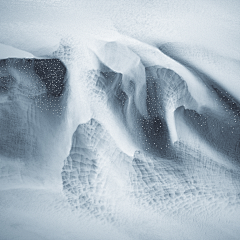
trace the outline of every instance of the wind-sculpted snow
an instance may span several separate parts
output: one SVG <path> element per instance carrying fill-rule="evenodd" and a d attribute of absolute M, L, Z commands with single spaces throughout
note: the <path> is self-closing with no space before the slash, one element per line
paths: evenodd
<path fill-rule="evenodd" d="M 111 222 L 121 228 L 127 224 L 125 218 L 123 222 L 122 209 L 118 207 L 124 201 L 129 201 L 139 208 L 165 216 L 197 216 L 207 222 L 206 215 L 211 215 L 210 221 L 216 221 L 224 211 L 228 215 L 239 211 L 240 203 L 240 176 L 238 168 L 238 147 L 233 148 L 231 153 L 228 148 L 219 149 L 219 145 L 215 144 L 215 148 L 225 153 L 226 157 L 235 164 L 237 168 L 233 169 L 219 161 L 216 156 L 212 158 L 199 143 L 203 140 L 210 144 L 209 138 L 214 138 L 217 144 L 222 144 L 221 139 L 215 138 L 213 134 L 218 134 L 213 129 L 205 136 L 206 128 L 199 128 L 194 125 L 190 125 L 191 129 L 199 135 L 201 140 L 189 144 L 180 138 L 172 144 L 170 132 L 173 127 L 179 123 L 175 113 L 176 109 L 179 119 L 179 111 L 196 114 L 192 117 L 189 113 L 185 124 L 192 123 L 187 119 L 197 119 L 195 125 L 216 123 L 216 119 L 211 116 L 196 113 L 194 109 L 198 109 L 198 105 L 188 90 L 186 82 L 172 70 L 155 66 L 146 68 L 147 94 L 147 103 L 148 119 L 127 109 L 132 107 L 128 96 L 124 91 L 122 85 L 122 74 L 114 72 L 104 66 L 102 71 L 91 71 L 88 75 L 89 93 L 95 101 L 104 103 L 110 111 L 114 113 L 120 123 L 128 129 L 138 149 L 132 157 L 122 152 L 104 127 L 94 119 L 85 124 L 79 125 L 73 136 L 70 154 L 65 160 L 62 172 L 63 188 L 69 202 L 73 208 L 80 213 L 92 216 L 105 221 Z M 177 126 L 177 135 L 179 130 Z"/>
<path fill-rule="evenodd" d="M 189 3 L 183 0 L 174 1 L 170 4 L 165 1 L 50 1 L 9 1 L 0 2 L 0 59 L 0 239 L 52 239 L 117 240 L 202 239 L 211 240 L 239 239 L 240 233 L 240 117 L 239 78 L 240 74 L 239 55 L 239 5 L 236 0 L 228 3 L 209 1 L 193 1 Z"/>
<path fill-rule="evenodd" d="M 154 215 L 177 218 L 181 216 L 192 218 L 198 217 L 199 221 L 205 224 L 213 221 L 216 225 L 216 219 L 224 220 L 223 214 L 229 215 L 239 212 L 240 203 L 239 146 L 239 104 L 237 100 L 223 92 L 220 86 L 211 83 L 207 85 L 216 100 L 216 112 L 211 112 L 207 106 L 202 106 L 192 95 L 184 78 L 171 69 L 156 65 L 144 68 L 146 85 L 137 86 L 138 82 L 132 79 L 133 75 L 130 70 L 117 72 L 100 62 L 98 69 L 87 72 L 81 86 L 85 89 L 94 113 L 91 120 L 78 126 L 72 137 L 72 145 L 69 154 L 64 161 L 62 176 L 63 191 L 70 205 L 79 216 L 94 218 L 106 223 L 110 223 L 120 229 L 128 228 L 132 221 L 137 224 L 138 220 L 125 212 L 140 209 Z M 48 144 L 56 137 L 50 138 L 48 131 L 54 125 L 63 124 L 69 104 L 68 98 L 76 95 L 68 80 L 72 73 L 68 73 L 63 61 L 71 72 L 72 51 L 70 47 L 61 46 L 54 54 L 64 61 L 56 59 L 10 59 L 1 61 L 1 105 L 5 116 L 2 122 L 1 155 L 8 158 L 30 159 L 48 155 L 39 146 L 43 140 Z M 116 137 L 118 124 L 121 133 L 127 135 L 122 141 L 130 142 L 135 150 L 134 157 L 124 152 L 125 147 Z M 140 103 L 136 104 L 140 97 L 135 94 L 136 88 L 145 89 L 146 95 L 141 96 L 146 100 L 146 106 L 142 108 Z M 2 179 L 13 179 L 14 170 L 22 179 L 24 174 L 10 168 L 10 173 L 6 174 L 2 169 Z M 43 123 L 50 126 L 44 130 L 44 138 L 39 138 L 36 133 L 43 130 Z M 16 123 L 20 116 L 21 121 L 27 121 L 28 125 L 24 127 Z M 38 123 L 41 113 L 45 115 L 46 122 Z M 8 105 L 17 110 L 12 112 Z M 141 64 L 135 66 L 135 72 Z M 210 220 L 204 219 L 210 214 Z M 224 136 L 229 141 L 222 141 Z M 238 234 L 235 228 L 233 235 Z M 25 108 L 29 109 L 25 116 Z M 146 107 L 147 114 L 142 110 Z M 135 238 L 139 233 L 133 233 Z M 210 150 L 205 146 L 210 146 Z"/>
<path fill-rule="evenodd" d="M 239 209 L 240 205 L 240 189 L 239 184 L 240 176 L 238 171 L 229 170 L 225 167 L 219 164 L 200 152 L 197 148 L 193 149 L 180 142 L 175 142 L 176 155 L 174 160 L 168 160 L 137 151 L 134 157 L 130 157 L 120 151 L 113 142 L 113 140 L 100 124 L 93 119 L 86 124 L 79 125 L 73 136 L 72 143 L 72 147 L 69 155 L 65 161 L 62 172 L 63 188 L 68 200 L 74 209 L 79 211 L 79 213 L 94 216 L 104 221 L 109 221 L 121 226 L 122 225 L 121 212 L 123 210 L 118 208 L 119 202 L 129 198 L 139 207 L 145 208 L 149 211 L 157 212 L 162 215 L 173 215 L 178 216 L 180 213 L 186 216 L 193 214 L 201 218 L 205 216 L 206 212 L 214 217 L 219 217 L 219 211 L 225 211 L 229 214 Z"/>

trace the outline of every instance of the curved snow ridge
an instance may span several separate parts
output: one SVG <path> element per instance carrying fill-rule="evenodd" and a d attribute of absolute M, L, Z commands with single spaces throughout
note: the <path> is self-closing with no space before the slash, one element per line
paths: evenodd
<path fill-rule="evenodd" d="M 179 139 L 176 129 L 174 116 L 174 112 L 178 107 L 183 106 L 188 109 L 197 109 L 198 105 L 189 92 L 187 84 L 177 73 L 170 69 L 163 68 L 159 66 L 154 66 L 146 68 L 146 73 L 147 89 L 148 97 L 147 101 L 148 105 L 148 112 L 150 116 L 156 116 L 160 117 L 165 120 L 168 127 L 168 129 L 171 139 L 172 144 Z"/>
<path fill-rule="evenodd" d="M 170 138 L 172 143 L 178 140 L 175 124 L 175 120 L 174 111 L 180 106 L 184 106 L 192 109 L 196 109 L 198 105 L 189 92 L 186 82 L 178 75 L 174 71 L 156 66 L 145 68 L 146 74 L 146 93 L 147 97 L 146 102 L 148 116 L 142 116 L 136 108 L 136 103 L 126 91 L 123 85 L 123 75 L 108 69 L 98 70 L 89 72 L 87 84 L 87 88 L 91 97 L 91 101 L 97 103 L 94 105 L 99 105 L 103 111 L 114 113 L 117 123 L 123 125 L 123 129 L 127 130 L 136 146 L 136 149 L 140 149 L 144 151 L 154 152 L 164 157 L 169 157 L 171 158 L 174 151 L 171 147 Z M 135 92 L 135 85 L 132 81 L 132 87 L 130 83 L 130 91 Z"/>
<path fill-rule="evenodd" d="M 146 92 L 146 99 L 144 93 L 141 98 L 133 97 L 139 84 L 137 76 L 142 73 L 142 71 L 139 64 L 131 64 L 132 68 L 128 68 L 128 75 L 134 76 L 134 80 L 126 80 L 126 73 L 122 70 L 128 67 L 124 64 L 139 62 L 139 56 L 127 48 L 116 42 L 105 44 L 106 53 L 97 52 L 103 63 L 99 70 L 93 71 L 89 75 L 87 88 L 91 90 L 91 99 L 96 99 L 97 105 L 105 111 L 106 116 L 115 115 L 115 120 L 111 121 L 121 125 L 122 129 L 126 129 L 125 135 L 131 139 L 132 153 L 134 148 L 153 153 L 155 151 L 156 155 L 164 157 L 171 158 L 174 153 L 173 144 L 177 141 L 189 141 L 188 144 L 197 139 L 203 143 L 202 152 L 208 144 L 215 152 L 220 152 L 228 159 L 232 158 L 232 163 L 238 165 L 240 139 L 238 134 L 239 130 L 239 106 L 235 100 L 217 86 L 211 86 L 208 79 L 204 79 L 203 75 L 187 68 L 174 60 L 163 54 L 155 51 L 155 55 L 160 57 L 153 61 L 160 65 L 146 67 L 143 76 L 146 76 L 146 91 L 142 86 L 142 90 Z M 141 114 L 138 106 L 142 104 L 137 100 L 140 100 L 146 102 L 147 114 Z M 116 135 L 115 140 L 121 136 L 112 131 L 111 135 Z M 228 164 L 229 160 L 219 159 L 219 162 L 224 162 Z M 222 141 L 224 136 L 228 136 L 229 141 Z M 185 129 L 191 130 L 189 134 L 185 134 Z M 105 123 L 104 117 L 102 117 L 100 122 Z M 121 147 L 122 150 L 130 155 L 128 151 Z M 94 105 L 94 111 L 98 111 Z M 122 143 L 117 142 L 118 146 Z"/>
<path fill-rule="evenodd" d="M 172 111 L 172 112 L 180 106 L 184 106 L 187 108 L 197 108 L 197 102 L 193 98 L 189 92 L 187 84 L 180 76 L 171 69 L 163 68 L 160 66 L 154 66 L 146 68 L 146 75 L 147 79 L 146 79 L 148 86 L 148 91 L 150 95 L 150 100 L 156 104 L 156 108 L 158 108 L 158 115 L 165 116 L 165 112 Z M 155 96 L 152 95 L 155 94 Z"/>
<path fill-rule="evenodd" d="M 239 103 L 230 95 L 217 86 L 211 86 L 213 97 L 212 97 L 217 107 L 215 112 L 211 111 L 207 106 L 202 109 L 201 113 L 191 109 L 186 109 L 183 107 L 178 108 L 175 112 L 175 119 L 177 122 L 176 128 L 181 140 L 188 142 L 189 145 L 192 145 L 194 141 L 201 142 L 201 151 L 206 153 L 220 163 L 231 166 L 232 169 L 239 168 L 240 138 L 239 134 L 240 128 L 239 120 L 240 108 Z"/>
<path fill-rule="evenodd" d="M 93 113 L 93 118 L 97 120 L 108 132 L 114 139 L 118 147 L 124 152 L 129 155 L 133 155 L 137 147 L 132 139 L 126 126 L 126 118 L 125 113 L 128 106 L 127 100 L 128 100 L 126 93 L 122 89 L 122 74 L 114 72 L 105 66 L 99 70 L 94 70 L 88 71 L 87 77 L 87 81 L 84 82 L 86 90 L 88 94 L 91 108 Z"/>

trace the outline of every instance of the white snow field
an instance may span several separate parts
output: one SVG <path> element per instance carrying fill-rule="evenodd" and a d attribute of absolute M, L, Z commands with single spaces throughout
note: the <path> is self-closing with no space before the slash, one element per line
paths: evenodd
<path fill-rule="evenodd" d="M 179 0 L 158 0 L 154 1 L 140 0 L 66 0 L 0 0 L 0 240 L 193 240 L 240 240 L 240 21 L 240 1 L 206 0 L 193 1 Z"/>

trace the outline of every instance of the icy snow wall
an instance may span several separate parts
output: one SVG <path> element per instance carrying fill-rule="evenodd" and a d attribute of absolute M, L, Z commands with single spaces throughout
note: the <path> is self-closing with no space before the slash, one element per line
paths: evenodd
<path fill-rule="evenodd" d="M 73 1 L 2 1 L 0 21 L 0 120 L 0 239 L 185 239 L 239 239 L 240 187 L 239 163 L 240 159 L 240 87 L 239 83 L 240 63 L 239 1 L 191 1 L 154 1 Z"/>

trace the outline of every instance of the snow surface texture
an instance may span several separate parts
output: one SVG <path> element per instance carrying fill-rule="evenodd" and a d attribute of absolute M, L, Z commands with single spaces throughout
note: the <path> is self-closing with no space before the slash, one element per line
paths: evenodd
<path fill-rule="evenodd" d="M 183 1 L 158 1 L 150 3 L 146 1 L 53 1 L 1 1 L 0 30 L 0 187 L 0 239 L 92 239 L 147 239 L 240 239 L 240 90 L 239 84 L 240 68 L 239 2 L 192 1 L 191 3 Z"/>

